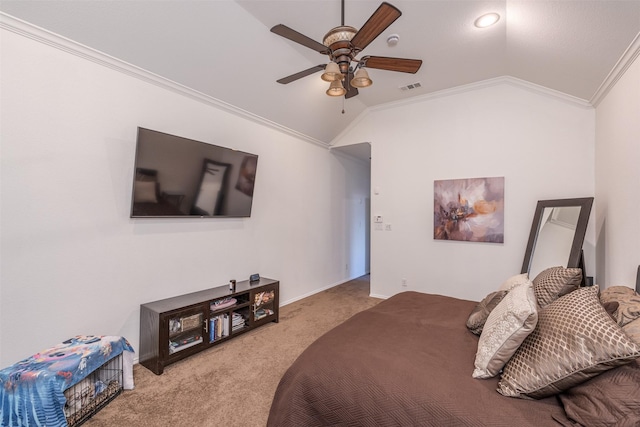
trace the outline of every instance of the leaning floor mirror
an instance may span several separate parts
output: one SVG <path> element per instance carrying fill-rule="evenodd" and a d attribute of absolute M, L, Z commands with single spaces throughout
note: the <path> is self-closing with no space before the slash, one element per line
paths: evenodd
<path fill-rule="evenodd" d="M 583 244 L 586 232 L 589 217 L 594 198 L 582 198 L 547 200 L 538 201 L 526 250 L 521 273 L 528 273 L 530 278 L 535 278 L 537 274 L 549 267 L 560 266 L 569 268 L 578 267 L 583 267 L 581 261 Z M 585 274 L 583 270 L 583 286 L 585 283 Z"/>

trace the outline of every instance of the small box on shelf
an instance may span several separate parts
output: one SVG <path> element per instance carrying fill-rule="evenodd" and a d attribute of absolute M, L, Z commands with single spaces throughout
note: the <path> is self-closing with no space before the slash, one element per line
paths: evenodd
<path fill-rule="evenodd" d="M 199 313 L 181 319 L 182 327 L 182 331 L 186 331 L 197 328 L 202 324 L 202 317 L 203 317 L 201 313 Z"/>
<path fill-rule="evenodd" d="M 197 329 L 201 326 L 203 317 L 202 313 L 198 313 L 190 316 L 184 317 L 178 317 L 169 319 L 169 332 L 170 336 L 175 336 L 193 329 Z"/>

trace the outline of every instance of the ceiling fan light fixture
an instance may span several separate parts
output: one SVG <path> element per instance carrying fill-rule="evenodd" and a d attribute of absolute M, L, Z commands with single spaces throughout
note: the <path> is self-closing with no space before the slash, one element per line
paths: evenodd
<path fill-rule="evenodd" d="M 330 86 L 326 92 L 328 96 L 342 97 L 349 99 L 359 94 L 358 88 L 372 86 L 372 81 L 366 70 L 359 70 L 363 67 L 416 74 L 423 61 L 414 59 L 385 57 L 379 56 L 364 56 L 359 60 L 355 59 L 360 53 L 402 15 L 399 9 L 385 1 L 373 12 L 360 29 L 344 25 L 344 6 L 345 0 L 342 0 L 342 25 L 332 29 L 324 36 L 322 44 L 297 31 L 282 24 L 278 24 L 271 28 L 271 32 L 329 57 L 329 65 L 320 64 L 278 80 L 277 83 L 286 84 L 322 70 L 321 80 L 330 82 Z M 399 39 L 398 34 L 391 34 L 387 39 L 389 46 L 394 45 Z M 344 86 L 342 80 L 348 82 Z"/>
<path fill-rule="evenodd" d="M 322 80 L 330 82 L 342 80 L 344 79 L 344 75 L 341 72 L 338 64 L 334 62 L 330 62 L 326 67 L 324 72 L 321 76 Z"/>
<path fill-rule="evenodd" d="M 497 13 L 488 13 L 481 16 L 475 20 L 474 25 L 479 28 L 485 28 L 490 26 L 493 25 L 499 21 L 500 17 L 501 16 Z"/>
<path fill-rule="evenodd" d="M 353 79 L 351 81 L 351 86 L 359 88 L 364 88 L 372 85 L 372 81 L 369 76 L 367 71 L 363 68 L 359 68 L 356 72 Z"/>
<path fill-rule="evenodd" d="M 336 43 L 348 42 L 354 37 L 357 32 L 356 28 L 350 26 L 346 26 L 342 26 L 336 27 L 331 30 L 324 36 L 323 40 L 323 44 L 328 47 L 330 47 Z"/>
<path fill-rule="evenodd" d="M 326 94 L 333 97 L 337 97 L 342 96 L 346 94 L 346 90 L 343 86 L 340 80 L 336 80 L 332 81 L 329 88 L 326 92 Z"/>

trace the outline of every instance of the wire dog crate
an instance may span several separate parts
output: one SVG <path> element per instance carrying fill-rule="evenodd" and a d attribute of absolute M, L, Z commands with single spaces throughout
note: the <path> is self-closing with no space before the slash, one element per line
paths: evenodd
<path fill-rule="evenodd" d="M 123 388 L 123 355 L 120 354 L 105 363 L 82 380 L 64 391 L 66 401 L 64 409 L 66 419 L 69 427 L 79 426 L 90 418 L 122 392 Z"/>

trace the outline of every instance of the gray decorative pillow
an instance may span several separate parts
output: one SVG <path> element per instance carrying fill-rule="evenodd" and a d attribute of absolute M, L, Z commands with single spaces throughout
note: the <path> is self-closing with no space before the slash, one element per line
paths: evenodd
<path fill-rule="evenodd" d="M 513 287 L 489 315 L 479 340 L 475 361 L 475 368 L 472 375 L 475 378 L 489 378 L 495 376 L 516 351 L 525 338 L 534 330 L 537 320 L 537 307 L 532 282 Z"/>
<path fill-rule="evenodd" d="M 626 324 L 622 328 L 629 338 L 637 344 L 640 345 L 640 317 Z"/>
<path fill-rule="evenodd" d="M 628 363 L 640 356 L 640 345 L 634 343 L 604 309 L 599 301 L 597 285 L 581 288 L 562 297 L 550 304 L 539 312 L 538 324 L 533 332 L 527 337 L 513 356 L 505 366 L 501 379 L 498 384 L 498 391 L 505 396 L 541 398 L 559 393 L 585 381 L 605 371 Z"/>
<path fill-rule="evenodd" d="M 538 305 L 542 308 L 564 295 L 575 290 L 580 286 L 582 279 L 582 270 L 579 268 L 566 268 L 559 266 L 549 268 L 541 272 L 533 279 L 534 289 Z"/>
<path fill-rule="evenodd" d="M 640 296 L 631 288 L 624 286 L 615 286 L 603 289 L 600 294 L 600 301 L 604 304 L 616 302 L 618 303 L 618 308 L 614 314 L 617 322 L 620 326 L 624 326 L 636 319 L 640 318 Z"/>
<path fill-rule="evenodd" d="M 496 291 L 489 294 L 481 301 L 478 304 L 471 313 L 466 323 L 467 328 L 473 333 L 477 335 L 481 334 L 485 323 L 490 313 L 499 303 L 509 291 L 503 290 L 505 291 Z"/>

